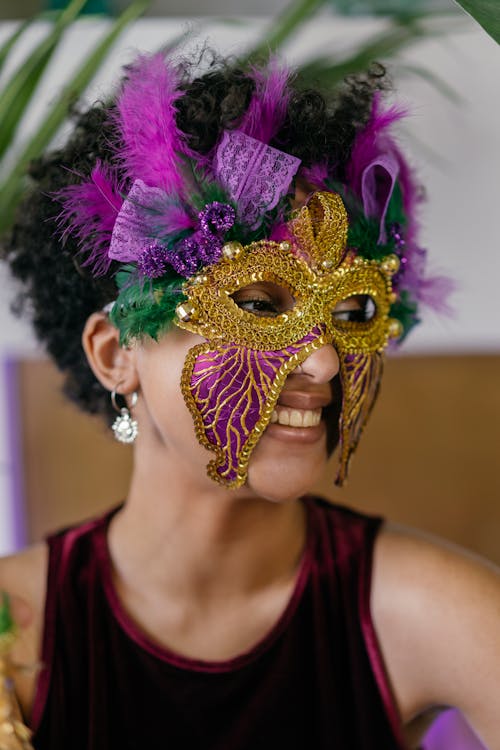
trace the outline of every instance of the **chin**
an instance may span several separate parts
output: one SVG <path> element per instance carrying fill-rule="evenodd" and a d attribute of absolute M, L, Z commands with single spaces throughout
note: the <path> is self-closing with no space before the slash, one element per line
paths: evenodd
<path fill-rule="evenodd" d="M 316 484 L 326 468 L 328 458 L 325 440 L 318 441 L 317 445 L 312 445 L 293 448 L 289 445 L 285 447 L 270 438 L 266 439 L 263 435 L 250 460 L 247 483 L 247 487 L 260 497 L 273 502 L 282 503 L 295 500 L 311 491 Z"/>
<path fill-rule="evenodd" d="M 269 474 L 263 476 L 256 473 L 249 472 L 247 483 L 247 487 L 259 497 L 268 501 L 280 504 L 292 502 L 309 493 L 317 480 L 316 476 L 313 481 L 305 482 L 298 479 L 295 481 L 293 477 L 285 480 L 282 475 L 273 477 Z"/>

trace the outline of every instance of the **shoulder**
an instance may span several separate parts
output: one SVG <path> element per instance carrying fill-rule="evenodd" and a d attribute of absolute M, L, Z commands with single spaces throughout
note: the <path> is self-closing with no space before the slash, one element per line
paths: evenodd
<path fill-rule="evenodd" d="M 10 595 L 18 624 L 22 627 L 30 621 L 43 618 L 45 603 L 50 553 L 56 563 L 61 554 L 68 555 L 70 549 L 73 554 L 78 554 L 83 550 L 91 557 L 96 531 L 105 529 L 108 519 L 120 508 L 116 507 L 97 517 L 84 520 L 76 524 L 62 528 L 48 537 L 48 542 L 40 542 L 20 552 L 0 559 L 0 591 L 4 590 Z"/>
<path fill-rule="evenodd" d="M 12 605 L 16 622 L 22 627 L 29 625 L 43 610 L 44 606 L 48 559 L 48 549 L 46 543 L 39 543 L 21 552 L 0 559 L 0 590 L 6 591 L 12 599 Z"/>
<path fill-rule="evenodd" d="M 57 570 L 63 556 L 67 563 L 69 556 L 75 561 L 71 572 L 78 574 L 81 569 L 92 557 L 95 551 L 94 531 L 105 528 L 108 518 L 119 508 L 114 508 L 100 516 L 62 529 L 49 537 L 49 543 L 39 543 L 19 553 L 0 559 L 0 591 L 5 591 L 10 597 L 13 618 L 19 630 L 19 635 L 14 645 L 12 659 L 14 663 L 27 668 L 17 670 L 14 677 L 16 693 L 20 701 L 24 716 L 29 718 L 35 690 L 38 665 L 42 651 L 42 641 L 44 634 L 47 588 L 49 577 L 49 554 L 52 561 L 50 565 L 52 569 L 50 586 L 53 591 L 56 584 L 52 574 Z M 68 585 L 72 585 L 73 579 L 69 578 Z"/>
<path fill-rule="evenodd" d="M 15 689 L 25 716 L 29 715 L 34 693 L 37 672 L 36 665 L 40 656 L 44 617 L 48 554 L 47 545 L 40 543 L 19 553 L 0 559 L 0 590 L 6 592 L 10 598 L 13 618 L 19 630 L 19 636 L 14 645 L 12 657 L 14 663 L 27 667 L 27 669 L 18 670 L 15 676 Z"/>
<path fill-rule="evenodd" d="M 372 605 L 373 618 L 397 701 L 404 719 L 408 720 L 433 706 L 453 705 L 461 709 L 485 739 L 500 736 L 500 724 L 497 695 L 500 676 L 500 570 L 485 560 L 445 542 L 399 526 L 385 525 L 380 532 L 375 546 L 373 566 Z"/>

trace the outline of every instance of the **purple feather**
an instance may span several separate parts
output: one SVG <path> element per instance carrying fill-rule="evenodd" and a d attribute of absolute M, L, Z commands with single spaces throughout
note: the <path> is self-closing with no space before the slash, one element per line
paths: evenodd
<path fill-rule="evenodd" d="M 289 226 L 285 222 L 280 222 L 273 225 L 270 231 L 269 235 L 269 239 L 274 242 L 280 242 L 287 241 L 291 243 L 295 241 L 295 237 L 291 231 Z"/>
<path fill-rule="evenodd" d="M 159 187 L 169 194 L 184 195 L 186 191 L 184 178 L 182 172 L 182 155 L 193 155 L 187 145 L 185 136 L 176 125 L 176 102 L 183 95 L 180 89 L 181 77 L 178 68 L 165 61 L 161 53 L 150 56 L 142 55 L 128 68 L 128 76 L 117 102 L 117 113 L 115 120 L 120 131 L 124 147 L 118 153 L 122 160 L 127 175 L 131 181 L 139 178 L 152 187 Z"/>
<path fill-rule="evenodd" d="M 407 114 L 405 110 L 396 106 L 391 107 L 385 111 L 381 111 L 380 96 L 376 94 L 373 100 L 371 115 L 367 124 L 356 136 L 346 174 L 349 187 L 361 198 L 361 180 L 363 172 L 375 159 L 388 153 L 394 154 L 399 162 L 403 161 L 394 140 L 387 132 L 391 125 L 403 118 Z"/>
<path fill-rule="evenodd" d="M 193 229 L 196 225 L 196 218 L 188 212 L 187 208 L 179 204 L 171 204 L 162 209 L 160 213 L 154 217 L 154 225 L 155 233 L 159 237 L 176 234 L 186 230 Z"/>
<path fill-rule="evenodd" d="M 248 108 L 238 128 L 242 132 L 266 144 L 270 144 L 281 128 L 285 119 L 290 97 L 288 86 L 291 73 L 277 58 L 271 58 L 266 69 L 252 68 L 250 75 L 255 83 L 255 89 Z"/>
<path fill-rule="evenodd" d="M 417 297 L 420 302 L 438 313 L 450 316 L 453 315 L 453 308 L 449 302 L 449 297 L 457 290 L 457 284 L 452 278 L 445 276 L 434 276 L 421 279 L 417 293 Z"/>
<path fill-rule="evenodd" d="M 299 173 L 301 177 L 313 186 L 317 190 L 327 190 L 326 184 L 329 174 L 327 163 L 317 163 L 307 167 L 302 167 Z"/>
<path fill-rule="evenodd" d="M 382 112 L 381 97 L 378 92 L 374 97 L 369 121 L 363 129 L 356 136 L 351 154 L 351 159 L 346 171 L 347 183 L 357 196 L 361 198 L 361 181 L 364 169 L 378 158 L 384 155 L 392 155 L 397 161 L 399 169 L 398 181 L 401 186 L 404 210 L 407 217 L 406 236 L 407 241 L 411 242 L 414 238 L 417 230 L 417 225 L 415 213 L 417 204 L 419 200 L 419 190 L 410 166 L 403 156 L 394 138 L 390 135 L 389 130 L 392 125 L 408 115 L 407 110 L 400 106 L 393 106 Z"/>
<path fill-rule="evenodd" d="M 110 171 L 98 162 L 91 173 L 89 181 L 69 186 L 53 194 L 54 199 L 62 203 L 62 209 L 56 219 L 64 242 L 70 234 L 77 239 L 82 252 L 86 257 L 84 265 L 90 265 L 96 275 L 104 275 L 109 268 L 111 261 L 108 257 L 108 249 L 114 224 L 123 202 L 120 186 Z"/>
<path fill-rule="evenodd" d="M 452 314 L 452 309 L 449 303 L 449 297 L 456 289 L 456 283 L 452 278 L 442 275 L 427 275 L 427 251 L 413 243 L 406 243 L 401 263 L 401 269 L 394 278 L 394 288 L 400 291 L 404 290 L 408 292 L 411 298 L 441 314 Z"/>

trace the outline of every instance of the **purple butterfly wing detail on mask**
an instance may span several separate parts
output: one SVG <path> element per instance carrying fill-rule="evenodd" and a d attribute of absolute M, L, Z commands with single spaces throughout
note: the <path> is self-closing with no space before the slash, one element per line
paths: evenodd
<path fill-rule="evenodd" d="M 218 451 L 218 459 L 209 465 L 209 474 L 216 472 L 218 480 L 228 484 L 236 482 L 241 475 L 241 458 L 254 446 L 270 419 L 272 411 L 288 373 L 302 362 L 310 353 L 310 344 L 319 341 L 323 334 L 322 328 L 316 327 L 297 343 L 277 351 L 261 351 L 234 344 L 223 345 L 203 351 L 195 358 L 189 377 L 189 396 L 187 400 L 206 446 Z"/>

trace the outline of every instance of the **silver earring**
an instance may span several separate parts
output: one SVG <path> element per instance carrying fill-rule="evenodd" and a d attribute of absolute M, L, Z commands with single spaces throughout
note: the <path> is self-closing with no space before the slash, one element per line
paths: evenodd
<path fill-rule="evenodd" d="M 126 405 L 120 408 L 116 400 L 117 394 L 114 389 L 111 393 L 111 402 L 114 409 L 120 414 L 116 418 L 111 427 L 114 434 L 115 439 L 120 442 L 126 444 L 133 444 L 138 434 L 138 426 L 137 421 L 133 419 L 129 410 Z M 138 395 L 135 390 L 131 395 L 130 409 L 132 409 L 137 403 Z"/>

